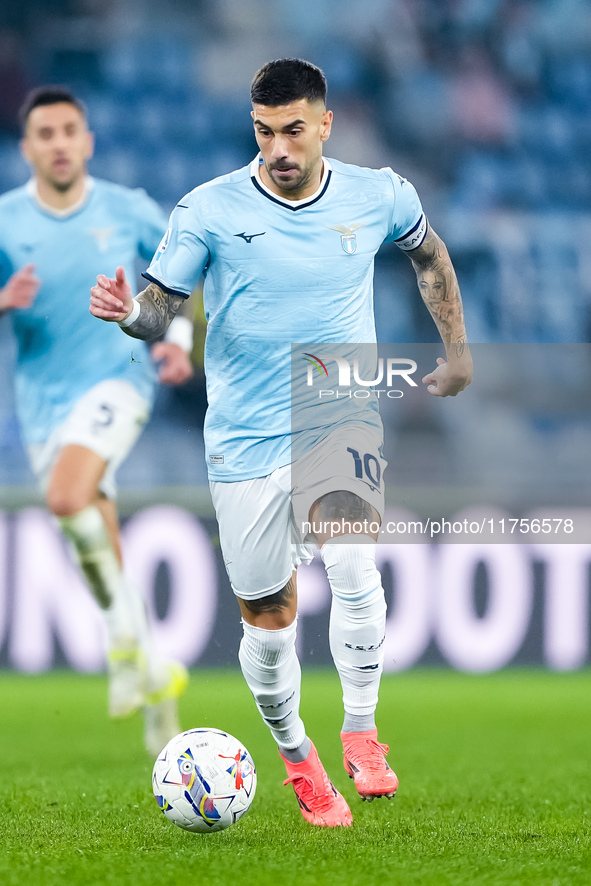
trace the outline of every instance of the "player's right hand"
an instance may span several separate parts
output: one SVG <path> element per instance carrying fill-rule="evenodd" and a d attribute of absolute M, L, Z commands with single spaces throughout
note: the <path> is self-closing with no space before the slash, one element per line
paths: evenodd
<path fill-rule="evenodd" d="M 121 266 L 116 269 L 115 279 L 100 274 L 97 278 L 97 284 L 91 288 L 90 313 L 96 317 L 107 321 L 120 322 L 128 317 L 133 307 L 133 299 L 130 286 L 126 279 L 124 270 Z"/>
<path fill-rule="evenodd" d="M 21 309 L 25 309 L 31 306 L 41 285 L 41 281 L 34 273 L 35 266 L 32 264 L 28 264 L 12 275 L 8 280 L 5 286 L 0 292 L 0 310 L 4 310 L 12 308 Z"/>

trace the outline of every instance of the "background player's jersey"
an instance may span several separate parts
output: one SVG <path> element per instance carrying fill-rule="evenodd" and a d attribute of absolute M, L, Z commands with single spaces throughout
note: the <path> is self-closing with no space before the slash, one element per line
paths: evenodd
<path fill-rule="evenodd" d="M 9 311 L 17 341 L 16 404 L 26 444 L 44 442 L 55 427 L 62 423 L 79 397 L 98 382 L 111 378 L 124 379 L 132 383 L 149 402 L 152 398 L 156 374 L 145 343 L 122 335 L 116 324 L 99 321 L 89 313 L 90 287 L 95 284 L 98 273 L 114 277 L 116 266 L 124 265 L 129 281 L 136 278 L 135 262 L 139 256 L 147 260 L 152 256 L 166 226 L 166 219 L 158 205 L 141 190 L 133 190 L 101 180 L 89 179 L 87 198 L 77 211 L 64 215 L 54 215 L 36 202 L 34 182 L 4 194 L 0 199 L 0 286 L 4 285 L 11 274 L 31 262 L 42 284 L 31 308 Z"/>
<path fill-rule="evenodd" d="M 291 461 L 291 389 L 290 382 L 291 342 L 375 342 L 373 279 L 374 256 L 382 243 L 395 240 L 404 250 L 418 247 L 424 237 L 427 224 L 414 187 L 390 169 L 372 170 L 325 159 L 323 179 L 315 195 L 296 202 L 281 199 L 265 187 L 258 176 L 259 157 L 251 165 L 198 187 L 181 200 L 171 215 L 170 226 L 145 276 L 172 292 L 188 297 L 204 271 L 204 306 L 208 323 L 205 358 L 209 407 L 205 425 L 206 453 L 210 478 L 217 481 L 246 479 L 267 474 Z M 364 414 L 335 411 L 334 422 L 364 420 L 380 425 L 376 408 L 369 405 Z M 316 427 L 310 414 L 307 429 L 309 446 L 326 434 L 325 422 Z"/>

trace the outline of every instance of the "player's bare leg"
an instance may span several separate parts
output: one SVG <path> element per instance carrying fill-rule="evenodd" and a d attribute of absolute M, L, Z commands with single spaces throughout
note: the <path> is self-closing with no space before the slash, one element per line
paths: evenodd
<path fill-rule="evenodd" d="M 83 446 L 69 445 L 63 448 L 51 474 L 47 495 L 48 507 L 56 516 L 72 547 L 88 587 L 102 610 L 107 633 L 109 681 L 109 712 L 114 717 L 126 716 L 143 706 L 145 717 L 145 742 L 150 753 L 156 755 L 171 737 L 180 731 L 175 699 L 185 690 L 187 674 L 181 664 L 164 662 L 155 651 L 144 605 L 138 592 L 124 576 L 121 559 L 118 520 L 115 503 L 100 493 L 99 484 L 106 468 L 106 462 L 96 453 Z"/>
<path fill-rule="evenodd" d="M 292 783 L 303 817 L 312 824 L 325 827 L 346 826 L 352 824 L 352 816 L 346 802 L 330 782 L 313 744 L 307 736 L 299 712 L 301 672 L 295 648 L 297 613 L 296 572 L 280 592 L 256 599 L 239 599 L 243 622 L 244 634 L 240 649 L 240 661 L 243 673 L 262 716 L 278 745 L 280 754 L 286 766 L 288 777 L 284 784 Z"/>
<path fill-rule="evenodd" d="M 103 611 L 109 650 L 122 649 L 138 646 L 133 613 L 124 584 L 119 538 L 119 529 L 115 505 L 99 493 L 99 485 L 107 466 L 103 458 L 87 448 L 79 445 L 68 445 L 62 449 L 51 474 L 47 492 L 47 506 L 57 518 L 65 535 L 71 543 L 88 587 Z"/>
<path fill-rule="evenodd" d="M 382 796 L 393 797 L 398 787 L 398 779 L 385 760 L 389 747 L 378 742 L 375 717 L 383 660 L 386 607 L 380 575 L 375 565 L 375 547 L 376 533 L 369 530 L 370 525 L 379 526 L 380 516 L 374 508 L 354 493 L 340 491 L 324 495 L 311 509 L 310 518 L 317 525 L 336 525 L 340 521 L 344 523 L 342 530 L 318 537 L 332 595 L 329 637 L 331 652 L 341 680 L 345 713 L 341 737 L 343 744 L 345 769 L 353 780 L 362 799 L 369 800 Z M 368 528 L 367 533 L 350 534 L 350 527 L 355 524 Z"/>

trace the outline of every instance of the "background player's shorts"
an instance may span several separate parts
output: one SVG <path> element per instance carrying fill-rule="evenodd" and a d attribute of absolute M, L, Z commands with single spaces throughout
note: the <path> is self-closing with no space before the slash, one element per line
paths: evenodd
<path fill-rule="evenodd" d="M 43 489 L 47 487 L 52 469 L 62 449 L 68 445 L 78 445 L 90 449 L 107 462 L 107 467 L 99 485 L 102 492 L 110 499 L 116 496 L 115 471 L 127 456 L 138 438 L 149 415 L 149 405 L 130 382 L 117 379 L 111 379 L 101 382 L 87 391 L 77 402 L 64 422 L 55 429 L 45 443 L 29 445 L 28 452 L 32 468 Z"/>
<path fill-rule="evenodd" d="M 381 517 L 384 506 L 383 472 L 387 464 L 380 454 L 380 436 L 377 431 L 367 426 L 345 425 L 330 433 L 324 440 L 292 465 L 279 468 L 267 476 L 243 481 L 229 482 L 210 481 L 210 488 L 220 530 L 220 542 L 226 568 L 235 594 L 242 599 L 257 599 L 277 592 L 283 588 L 299 563 L 311 563 L 316 542 L 302 527 L 309 518 L 309 509 L 318 498 L 329 492 L 342 490 L 351 491 L 374 506 Z"/>

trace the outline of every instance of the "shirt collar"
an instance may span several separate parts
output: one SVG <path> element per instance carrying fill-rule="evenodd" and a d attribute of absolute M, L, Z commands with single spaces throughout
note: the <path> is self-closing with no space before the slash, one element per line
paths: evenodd
<path fill-rule="evenodd" d="M 275 201 L 282 203 L 286 206 L 294 209 L 303 205 L 314 202 L 319 198 L 325 189 L 327 181 L 331 171 L 330 161 L 323 156 L 323 171 L 320 183 L 316 192 L 300 200 L 290 200 L 280 196 L 265 185 L 260 176 L 260 167 L 263 161 L 260 152 L 253 160 L 250 166 L 250 173 L 260 189 L 262 190 Z"/>
<path fill-rule="evenodd" d="M 80 199 L 74 204 L 66 209 L 61 210 L 51 206 L 42 201 L 38 193 L 38 183 L 36 177 L 32 177 L 26 185 L 26 190 L 29 195 L 43 211 L 57 218 L 65 218 L 79 211 L 84 205 L 88 199 L 94 187 L 94 179 L 90 176 L 86 176 L 85 180 L 83 193 Z"/>

